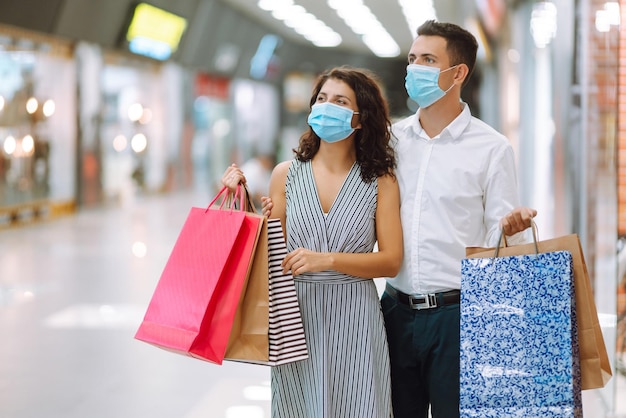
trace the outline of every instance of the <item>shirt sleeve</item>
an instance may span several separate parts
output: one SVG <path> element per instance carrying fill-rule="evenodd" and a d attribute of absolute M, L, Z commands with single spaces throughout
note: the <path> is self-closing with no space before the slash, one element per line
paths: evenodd
<path fill-rule="evenodd" d="M 489 166 L 486 187 L 484 193 L 484 223 L 486 230 L 486 245 L 490 247 L 494 247 L 498 245 L 501 233 L 499 224 L 501 219 L 513 209 L 519 206 L 519 196 L 515 161 L 513 148 L 507 143 L 495 153 L 494 157 Z M 528 234 L 524 231 L 507 238 L 507 243 L 512 245 L 528 242 Z"/>

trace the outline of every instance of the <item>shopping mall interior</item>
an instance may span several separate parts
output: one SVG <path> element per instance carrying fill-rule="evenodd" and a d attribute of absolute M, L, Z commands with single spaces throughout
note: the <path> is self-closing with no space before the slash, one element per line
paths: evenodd
<path fill-rule="evenodd" d="M 479 43 L 476 69 L 461 95 L 473 114 L 506 136 L 515 152 L 521 203 L 538 210 L 536 221 L 540 241 L 576 233 L 581 245 L 612 376 L 600 387 L 582 391 L 584 416 L 594 418 L 626 418 L 626 33 L 620 24 L 626 19 L 626 1 L 582 0 L 326 0 L 148 0 L 0 0 L 0 328 L 5 336 L 0 347 L 0 418 L 164 417 L 270 418 L 270 367 L 229 361 L 219 365 L 169 352 L 133 338 L 190 208 L 207 206 L 220 188 L 221 175 L 229 165 L 268 160 L 270 165 L 290 159 L 306 126 L 312 88 L 319 73 L 342 64 L 369 69 L 378 75 L 394 121 L 415 113 L 419 106 L 405 92 L 407 55 L 419 24 L 429 19 L 455 23 L 472 31 Z M 381 294 L 385 285 L 382 278 L 376 281 Z"/>

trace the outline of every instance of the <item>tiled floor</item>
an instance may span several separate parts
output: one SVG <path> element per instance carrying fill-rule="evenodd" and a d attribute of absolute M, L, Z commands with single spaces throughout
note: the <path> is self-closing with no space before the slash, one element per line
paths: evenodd
<path fill-rule="evenodd" d="M 2 338 L 0 345 L 0 418 L 269 418 L 269 371 L 267 367 L 227 362 L 220 366 L 167 352 L 133 338 L 182 223 L 192 205 L 205 207 L 208 198 L 190 194 L 164 196 L 136 199 L 121 207 L 82 211 L 76 215 L 21 228 L 0 231 L 0 327 Z M 585 417 L 604 418 L 602 398 L 593 391 L 584 392 Z"/>
<path fill-rule="evenodd" d="M 206 200 L 194 201 L 192 196 L 178 195 L 165 198 L 149 198 L 117 209 L 85 211 L 73 216 L 18 229 L 0 231 L 0 326 L 2 337 L 0 345 L 0 418 L 186 418 L 211 417 L 228 418 L 269 418 L 269 371 L 267 367 L 227 362 L 220 366 L 164 351 L 133 338 L 179 229 L 191 205 L 207 205 Z"/>

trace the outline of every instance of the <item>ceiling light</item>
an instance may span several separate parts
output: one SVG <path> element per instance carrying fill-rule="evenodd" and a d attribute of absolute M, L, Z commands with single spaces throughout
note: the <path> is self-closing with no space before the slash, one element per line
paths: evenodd
<path fill-rule="evenodd" d="M 315 46 L 320 47 L 333 47 L 337 46 L 341 43 L 342 39 L 340 35 L 334 32 L 328 33 L 313 37 L 307 37 Z"/>
<path fill-rule="evenodd" d="M 377 33 L 371 33 L 363 35 L 363 40 L 370 50 L 371 50 L 379 57 L 396 57 L 400 55 L 401 51 L 399 47 L 387 32 L 383 30 Z"/>
<path fill-rule="evenodd" d="M 284 8 L 293 5 L 293 0 L 259 0 L 257 4 L 262 10 L 271 11 Z"/>
<path fill-rule="evenodd" d="M 281 9 L 275 9 L 271 12 L 273 17 L 279 20 L 292 20 L 300 18 L 308 12 L 301 6 L 296 5 L 292 5 Z"/>
<path fill-rule="evenodd" d="M 285 25 L 293 30 L 318 47 L 334 47 L 339 45 L 342 41 L 341 36 L 312 14 L 308 12 L 305 8 L 299 5 L 295 5 L 292 0 L 259 0 L 257 4 L 260 9 L 270 12 L 275 19 L 283 21 Z"/>
<path fill-rule="evenodd" d="M 413 38 L 417 35 L 417 28 L 424 22 L 428 20 L 437 20 L 436 12 L 435 11 L 432 0 L 399 0 L 399 2 Z"/>
<path fill-rule="evenodd" d="M 355 34 L 360 35 L 362 40 L 371 51 L 376 55 L 380 57 L 394 57 L 400 55 L 401 49 L 392 37 L 391 37 L 368 7 L 363 4 L 361 0 L 328 0 L 328 5 L 336 11 L 338 16 L 343 19 L 346 24 Z"/>

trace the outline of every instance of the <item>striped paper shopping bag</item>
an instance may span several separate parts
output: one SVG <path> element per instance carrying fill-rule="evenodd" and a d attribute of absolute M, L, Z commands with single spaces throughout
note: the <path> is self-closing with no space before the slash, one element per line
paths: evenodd
<path fill-rule="evenodd" d="M 225 360 L 274 366 L 302 360 L 308 358 L 308 351 L 294 281 L 291 273 L 283 274 L 281 264 L 287 253 L 280 219 L 266 219 L 267 228 L 261 234 L 267 233 L 267 240 L 260 240 L 252 269 L 258 271 L 263 270 L 268 273 L 265 278 L 260 274 L 251 274 L 242 295 Z M 262 247 L 266 241 L 267 251 Z"/>

